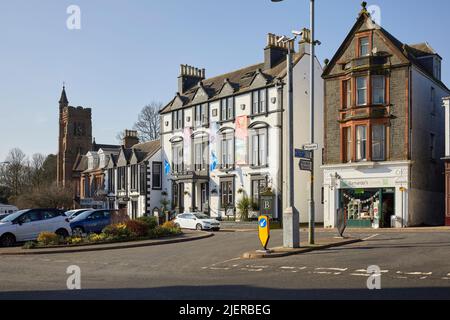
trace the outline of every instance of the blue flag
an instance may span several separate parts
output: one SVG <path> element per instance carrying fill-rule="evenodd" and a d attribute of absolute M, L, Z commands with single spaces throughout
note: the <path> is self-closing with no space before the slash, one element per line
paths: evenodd
<path fill-rule="evenodd" d="M 217 167 L 218 161 L 218 159 L 214 151 L 212 151 L 211 154 L 211 160 L 210 171 L 214 171 Z"/>
<path fill-rule="evenodd" d="M 166 160 L 165 159 L 164 166 L 165 170 L 165 174 L 167 175 L 171 172 L 171 168 L 170 163 Z"/>

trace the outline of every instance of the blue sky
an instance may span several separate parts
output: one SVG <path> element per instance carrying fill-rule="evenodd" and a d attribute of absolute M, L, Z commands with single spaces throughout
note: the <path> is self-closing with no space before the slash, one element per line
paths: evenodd
<path fill-rule="evenodd" d="M 71 104 L 93 108 L 93 134 L 99 143 L 116 143 L 116 133 L 132 126 L 141 108 L 152 101 L 168 102 L 177 90 L 177 79 L 180 63 L 205 68 L 209 77 L 262 61 L 267 32 L 285 34 L 309 25 L 309 0 L 286 0 L 282 3 L 272 3 L 268 0 L 194 0 L 190 1 L 176 0 L 66 0 L 14 1 L 0 0 L 0 162 L 4 159 L 9 149 L 18 147 L 28 154 L 39 152 L 47 154 L 57 152 L 58 106 L 62 83 L 66 81 L 68 97 Z M 382 25 L 403 42 L 410 43 L 428 41 L 443 57 L 443 80 L 449 85 L 450 42 L 448 38 L 448 15 L 450 4 L 448 0 L 415 1 L 407 0 L 379 0 L 368 4 L 375 4 L 381 7 Z M 319 59 L 331 58 L 354 23 L 360 8 L 361 0 L 316 0 L 317 20 L 317 37 L 322 43 L 318 50 Z M 81 8 L 81 30 L 66 29 L 67 7 L 74 4 Z"/>

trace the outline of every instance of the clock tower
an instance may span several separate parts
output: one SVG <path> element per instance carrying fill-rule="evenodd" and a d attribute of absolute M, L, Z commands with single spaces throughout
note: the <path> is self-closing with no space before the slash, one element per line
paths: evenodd
<path fill-rule="evenodd" d="M 92 146 L 92 111 L 88 108 L 69 106 L 69 102 L 66 93 L 64 86 L 59 103 L 59 129 L 58 152 L 58 158 L 57 179 L 58 185 L 64 187 L 69 186 L 72 181 L 73 168 L 77 159 L 78 155 L 84 154 L 91 150 Z"/>

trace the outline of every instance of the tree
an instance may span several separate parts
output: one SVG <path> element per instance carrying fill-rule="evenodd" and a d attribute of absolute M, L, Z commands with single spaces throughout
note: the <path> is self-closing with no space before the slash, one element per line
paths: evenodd
<path fill-rule="evenodd" d="M 56 181 L 54 183 L 40 187 L 35 188 L 30 192 L 24 193 L 20 195 L 14 199 L 14 203 L 17 207 L 22 208 L 62 208 L 66 209 L 72 207 L 73 201 L 73 189 L 70 187 L 61 188 L 57 186 Z"/>
<path fill-rule="evenodd" d="M 20 149 L 16 148 L 11 150 L 6 158 L 7 165 L 1 166 L 0 171 L 0 183 L 6 187 L 11 191 L 12 196 L 17 196 L 25 190 L 27 185 L 29 182 L 29 176 L 30 170 L 29 163 L 25 154 L 20 150 Z"/>
<path fill-rule="evenodd" d="M 159 112 L 162 108 L 164 104 L 157 102 L 152 102 L 152 103 L 144 107 L 140 113 L 137 121 L 134 126 L 134 129 L 138 132 L 140 140 L 143 142 L 156 140 L 160 138 L 160 117 Z"/>

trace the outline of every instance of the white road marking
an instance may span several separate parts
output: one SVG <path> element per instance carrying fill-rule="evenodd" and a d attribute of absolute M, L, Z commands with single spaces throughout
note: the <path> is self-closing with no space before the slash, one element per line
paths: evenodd
<path fill-rule="evenodd" d="M 380 235 L 381 234 L 377 234 L 373 235 L 363 239 L 363 241 L 367 241 L 372 239 Z"/>
<path fill-rule="evenodd" d="M 208 268 L 211 270 L 222 270 L 227 271 L 225 270 L 230 270 L 230 268 L 225 268 L 213 267 Z"/>
<path fill-rule="evenodd" d="M 296 268 L 294 267 L 290 267 L 282 266 L 284 267 L 280 267 L 280 269 L 287 270 L 293 270 Z"/>
<path fill-rule="evenodd" d="M 352 276 L 369 277 L 372 275 L 368 274 L 354 273 L 350 274 Z"/>
<path fill-rule="evenodd" d="M 319 270 L 317 271 L 323 270 L 336 271 L 340 272 L 344 272 L 348 270 L 348 268 L 317 268 L 314 270 Z"/>
<path fill-rule="evenodd" d="M 360 270 L 355 270 L 356 273 L 367 273 L 367 270 L 365 269 L 358 269 Z M 387 270 L 380 270 L 381 273 L 388 273 L 391 271 Z"/>
<path fill-rule="evenodd" d="M 251 269 L 243 268 L 240 270 L 251 272 L 261 272 L 264 270 L 262 269 Z"/>
<path fill-rule="evenodd" d="M 397 274 L 401 274 L 415 276 L 429 276 L 433 275 L 433 272 L 404 272 L 398 271 Z"/>

